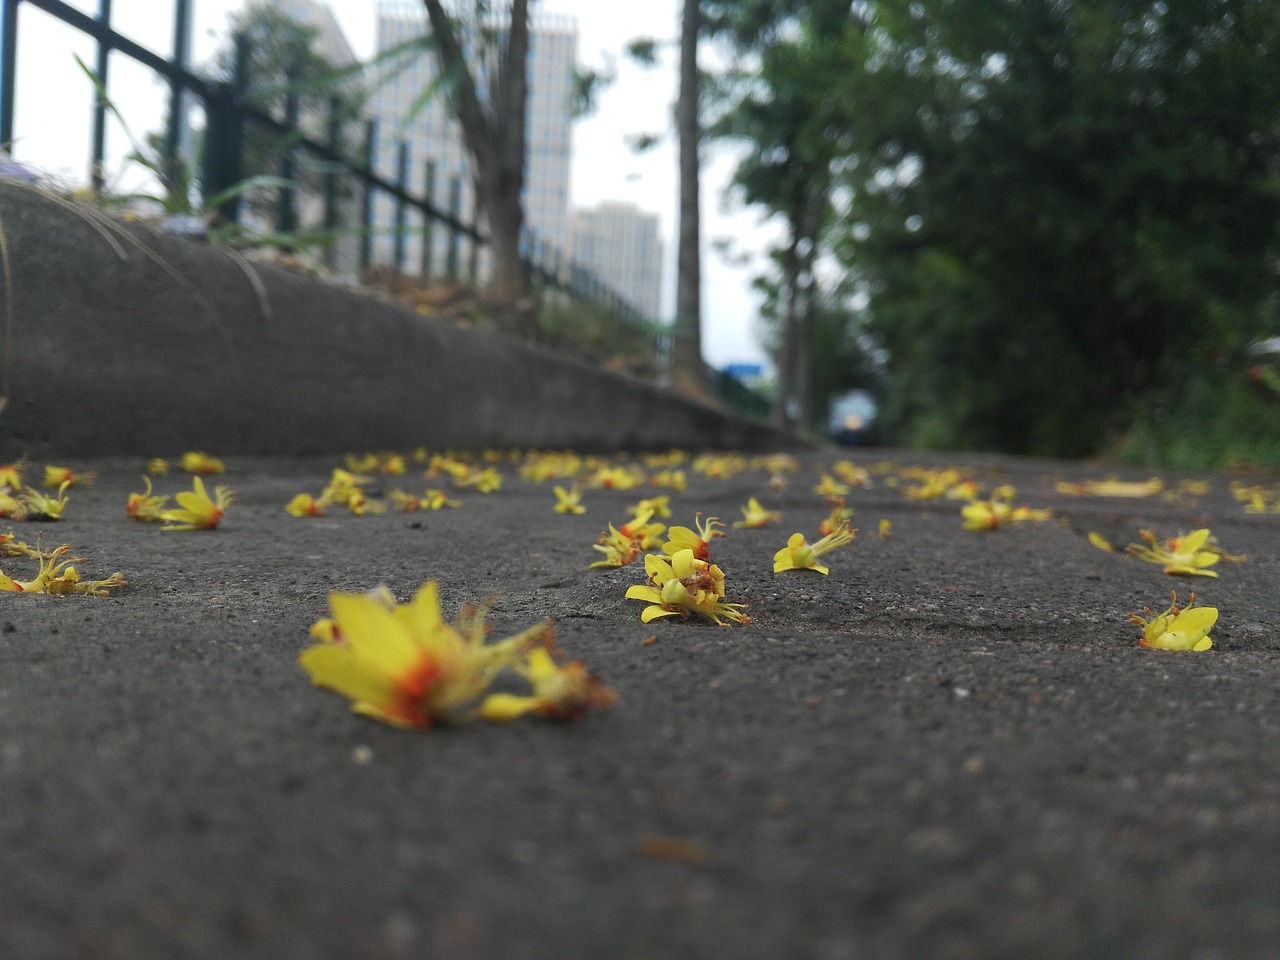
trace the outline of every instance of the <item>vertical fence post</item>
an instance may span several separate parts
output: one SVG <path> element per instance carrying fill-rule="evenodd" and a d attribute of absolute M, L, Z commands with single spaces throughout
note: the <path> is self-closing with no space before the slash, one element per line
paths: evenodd
<path fill-rule="evenodd" d="M 396 184 L 400 191 L 395 200 L 393 250 L 393 262 L 397 274 L 403 274 L 405 265 L 405 244 L 407 225 L 407 205 L 405 197 L 409 189 L 409 155 L 410 149 L 408 141 L 401 141 L 398 146 L 397 163 L 397 177 Z"/>
<path fill-rule="evenodd" d="M 0 149 L 12 150 L 16 88 L 17 26 L 19 0 L 2 0 L 3 6 L 0 10 L 0 78 Z"/>
<path fill-rule="evenodd" d="M 368 269 L 372 260 L 372 240 L 374 213 L 374 187 L 367 178 L 364 182 L 362 201 L 359 268 L 362 273 Z M 364 144 L 364 162 L 367 169 L 371 171 L 375 170 L 378 125 L 376 119 L 372 118 L 366 120 Z"/>
<path fill-rule="evenodd" d="M 323 208 L 323 225 L 325 233 L 325 265 L 332 272 L 336 272 L 337 248 L 336 230 L 338 225 L 338 174 L 334 169 L 331 161 L 326 161 L 326 171 L 324 179 Z M 336 94 L 330 96 L 328 103 L 328 116 L 326 145 L 330 152 L 336 154 L 341 147 L 341 121 L 342 101 Z"/>
<path fill-rule="evenodd" d="M 478 286 L 480 242 L 476 237 L 480 231 L 480 225 L 478 216 L 474 216 L 472 226 L 472 235 L 470 239 L 468 267 L 468 274 L 469 282 L 473 287 Z"/>
<path fill-rule="evenodd" d="M 109 48 L 100 36 L 97 46 L 97 55 L 95 67 L 98 81 L 102 88 L 100 92 L 95 92 L 93 119 L 91 164 L 90 173 L 92 191 L 95 198 L 100 201 L 105 183 L 104 168 L 106 115 L 107 111 L 106 94 L 108 81 Z M 99 0 L 98 24 L 103 32 L 110 29 L 112 0 Z"/>
<path fill-rule="evenodd" d="M 189 178 L 184 175 L 183 165 L 184 161 L 180 153 L 183 132 L 187 122 L 185 106 L 185 87 L 180 77 L 170 81 L 170 105 L 166 131 L 164 155 L 161 159 L 165 182 L 163 185 L 171 201 L 177 200 L 183 206 L 189 198 L 178 196 L 178 192 L 186 188 Z M 175 0 L 173 62 L 179 68 L 185 70 L 189 64 L 190 0 Z"/>
<path fill-rule="evenodd" d="M 423 219 L 421 271 L 421 278 L 425 282 L 430 280 L 433 272 L 434 246 L 434 222 L 432 217 L 424 212 Z M 436 161 L 428 159 L 425 166 L 424 197 L 428 204 L 435 208 Z"/>
<path fill-rule="evenodd" d="M 277 228 L 280 233 L 291 233 L 297 230 L 298 224 L 296 201 L 297 151 L 294 142 L 298 133 L 300 111 L 299 96 L 296 86 L 298 67 L 296 53 L 285 69 L 285 80 L 286 88 L 284 122 L 287 129 L 285 145 L 281 155 L 280 176 L 287 182 L 279 188 L 278 202 Z"/>
<path fill-rule="evenodd" d="M 232 195 L 217 203 L 216 210 L 208 210 L 215 200 L 242 180 L 243 121 L 240 112 L 240 101 L 247 85 L 250 47 L 247 35 L 239 33 L 234 36 L 234 54 L 231 81 L 215 85 L 209 100 L 205 103 L 206 127 L 203 146 L 201 184 L 205 207 L 218 222 L 235 223 L 239 222 L 240 198 Z"/>
<path fill-rule="evenodd" d="M 451 283 L 456 283 L 458 276 L 460 235 L 459 230 L 462 200 L 462 182 L 460 177 L 455 176 L 450 179 L 449 204 L 449 212 L 451 220 L 446 259 L 446 278 Z"/>

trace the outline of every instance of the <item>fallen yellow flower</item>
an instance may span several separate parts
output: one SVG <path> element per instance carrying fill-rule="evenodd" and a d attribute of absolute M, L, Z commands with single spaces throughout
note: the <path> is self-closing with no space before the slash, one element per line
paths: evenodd
<path fill-rule="evenodd" d="M 1158 478 L 1152 478 L 1144 482 L 1122 481 L 1112 478 L 1101 481 L 1086 481 L 1082 483 L 1058 482 L 1055 486 L 1056 492 L 1067 495 L 1124 498 L 1142 498 L 1156 495 L 1164 491 L 1164 482 Z"/>
<path fill-rule="evenodd" d="M 1142 648 L 1201 652 L 1211 648 L 1213 642 L 1208 634 L 1217 621 L 1220 612 L 1214 607 L 1194 607 L 1195 593 L 1191 593 L 1187 607 L 1180 610 L 1177 604 L 1177 594 L 1173 592 L 1171 605 L 1166 611 L 1157 614 L 1149 608 L 1143 608 L 1147 618 L 1129 613 L 1130 622 L 1144 630 L 1139 643 Z"/>
<path fill-rule="evenodd" d="M 65 487 L 89 486 L 96 480 L 97 474 L 93 471 L 84 471 L 78 472 L 66 467 L 46 465 L 44 469 L 44 476 L 43 485 L 47 488 L 61 491 Z"/>
<path fill-rule="evenodd" d="M 59 595 L 75 594 L 104 597 L 109 589 L 128 585 L 119 571 L 102 580 L 83 581 L 74 564 L 84 562 L 84 557 L 69 557 L 72 548 L 68 543 L 46 552 L 38 539 L 36 547 L 12 539 L 12 535 L 4 535 L 2 555 L 7 556 L 21 556 L 36 560 L 39 566 L 36 576 L 29 581 L 19 581 L 0 571 L 0 592 L 12 592 Z"/>
<path fill-rule="evenodd" d="M 332 593 L 328 599 L 333 619 L 321 634 L 333 638 L 305 649 L 298 660 L 316 685 L 333 690 L 353 701 L 352 711 L 397 727 L 426 728 L 438 723 L 458 723 L 481 717 L 502 721 L 542 707 L 546 715 L 576 716 L 589 705 L 604 708 L 613 701 L 566 666 L 567 676 L 557 676 L 555 665 L 525 659 L 531 650 L 553 644 L 554 622 L 547 620 L 499 643 L 486 642 L 485 607 L 465 607 L 453 625 L 442 620 L 436 581 L 427 581 L 408 604 L 398 605 L 385 589 L 363 594 Z M 525 710 L 503 709 L 502 699 L 487 712 L 479 700 L 503 670 L 510 668 L 531 678 L 539 705 Z"/>
<path fill-rule="evenodd" d="M 829 574 L 829 568 L 817 563 L 817 557 L 853 542 L 856 538 L 857 530 L 850 529 L 847 520 L 841 527 L 812 545 L 808 544 L 802 533 L 795 533 L 789 539 L 787 545 L 774 555 L 773 573 L 777 573 L 793 570 L 813 570 L 825 576 Z"/>
<path fill-rule="evenodd" d="M 514 664 L 513 669 L 528 681 L 533 691 L 531 695 L 496 693 L 488 695 L 481 704 L 479 714 L 485 720 L 504 722 L 529 714 L 560 720 L 578 720 L 592 709 L 606 711 L 616 703 L 616 693 L 601 682 L 598 676 L 588 671 L 585 663 L 579 660 L 557 665 L 546 648 L 538 647 L 529 651 L 523 662 Z"/>
<path fill-rule="evenodd" d="M 638 516 L 643 513 L 647 513 L 659 519 L 669 519 L 671 515 L 669 495 L 662 495 L 643 499 L 628 507 L 628 512 L 633 516 Z"/>
<path fill-rule="evenodd" d="M 184 471 L 198 475 L 225 474 L 225 466 L 220 458 L 211 456 L 201 451 L 191 451 L 183 454 L 180 460 L 180 466 Z"/>
<path fill-rule="evenodd" d="M 585 513 L 587 508 L 581 504 L 582 490 L 575 484 L 567 491 L 562 487 L 557 485 L 552 488 L 556 498 L 556 503 L 552 509 L 557 513 L 571 513 L 577 515 Z"/>
<path fill-rule="evenodd" d="M 126 514 L 130 519 L 140 522 L 156 522 L 160 521 L 169 497 L 153 495 L 151 478 L 147 475 L 143 475 L 145 489 L 143 493 L 130 492 L 126 506 Z"/>
<path fill-rule="evenodd" d="M 320 517 L 325 516 L 325 506 L 326 502 L 323 496 L 318 499 L 306 492 L 295 495 L 285 507 L 285 511 L 292 516 L 299 518 Z"/>
<path fill-rule="evenodd" d="M 748 501 L 747 505 L 740 508 L 745 519 L 732 523 L 733 528 L 762 528 L 769 524 L 780 522 L 782 515 L 780 511 L 771 511 L 764 508 L 756 498 L 752 497 Z"/>
<path fill-rule="evenodd" d="M 743 612 L 745 604 L 725 602 L 724 572 L 716 565 L 695 557 L 692 549 L 681 549 L 668 558 L 652 554 L 645 557 L 645 567 L 650 583 L 628 587 L 625 598 L 642 600 L 650 603 L 641 614 L 641 622 L 648 623 L 661 617 L 678 616 L 684 621 L 690 613 L 696 613 L 722 626 L 728 626 L 727 621 L 744 625 L 750 623 L 750 617 Z"/>
<path fill-rule="evenodd" d="M 207 494 L 200 476 L 193 476 L 193 490 L 179 492 L 174 497 L 181 506 L 164 511 L 160 517 L 166 525 L 161 529 L 167 531 L 194 530 L 213 530 L 219 525 L 228 506 L 236 502 L 236 494 L 224 484 L 217 484 L 213 498 Z"/>
<path fill-rule="evenodd" d="M 1226 554 L 1213 542 L 1208 528 L 1202 528 L 1180 537 L 1172 538 L 1161 543 L 1154 532 L 1147 530 L 1140 531 L 1140 536 L 1145 545 L 1131 544 L 1126 548 L 1127 553 L 1143 561 L 1163 565 L 1165 574 L 1178 575 L 1193 575 L 1217 578 L 1219 574 L 1210 568 L 1222 560 L 1233 562 L 1244 562 L 1245 557 Z"/>
<path fill-rule="evenodd" d="M 716 518 L 709 518 L 703 523 L 700 513 L 695 515 L 695 529 L 682 526 L 672 526 L 667 529 L 667 541 L 662 544 L 661 548 L 664 553 L 671 556 L 684 549 L 691 549 L 696 560 L 709 561 L 709 544 L 712 539 L 725 536 L 723 529 L 715 529 L 724 525 Z"/>

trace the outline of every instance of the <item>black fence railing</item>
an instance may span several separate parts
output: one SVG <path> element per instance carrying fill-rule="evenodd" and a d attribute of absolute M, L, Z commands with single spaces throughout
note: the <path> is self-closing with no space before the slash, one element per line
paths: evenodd
<path fill-rule="evenodd" d="M 296 92 L 286 92 L 282 118 L 254 106 L 247 98 L 248 40 L 236 37 L 235 65 L 228 79 L 218 80 L 192 72 L 186 41 L 190 31 L 191 0 L 174 0 L 174 48 L 171 56 L 162 56 L 117 32 L 111 26 L 112 0 L 100 0 L 96 18 L 60 0 L 0 0 L 0 148 L 13 149 L 20 6 L 35 7 L 89 36 L 97 43 L 95 100 L 89 178 L 97 196 L 104 190 L 105 136 L 109 89 L 109 54 L 115 51 L 149 68 L 169 84 L 169 106 L 159 175 L 167 189 L 180 180 L 179 169 L 186 161 L 178 154 L 186 96 L 198 97 L 206 117 L 199 168 L 200 191 L 207 202 L 241 183 L 246 123 L 268 132 L 277 145 L 283 186 L 279 185 L 274 228 L 282 235 L 299 230 L 297 160 L 302 151 L 324 170 L 319 222 L 312 226 L 328 238 L 346 232 L 359 235 L 358 262 L 362 271 L 377 262 L 375 205 L 380 196 L 392 202 L 390 267 L 407 273 L 408 210 L 415 210 L 421 223 L 422 253 L 420 268 L 425 279 L 441 274 L 452 282 L 460 278 L 464 245 L 467 249 L 469 280 L 477 281 L 479 252 L 489 241 L 477 224 L 461 222 L 462 178 L 449 177 L 445 206 L 438 205 L 435 164 L 427 164 L 424 194 L 412 192 L 407 144 L 399 147 L 394 180 L 376 170 L 374 160 L 378 134 L 376 119 L 365 120 L 362 156 L 353 159 L 344 149 L 339 100 L 331 98 L 323 143 L 300 129 Z M 622 328 L 630 342 L 644 341 L 660 364 L 666 349 L 666 333 L 591 271 L 574 262 L 530 231 L 521 239 L 528 275 L 534 286 L 597 306 Z M 348 229 L 341 224 L 338 177 L 349 177 L 360 184 L 360 223 Z M 238 223 L 242 215 L 239 196 L 231 195 L 205 214 L 224 223 Z M 436 230 L 444 230 L 446 238 L 443 272 L 434 261 Z"/>

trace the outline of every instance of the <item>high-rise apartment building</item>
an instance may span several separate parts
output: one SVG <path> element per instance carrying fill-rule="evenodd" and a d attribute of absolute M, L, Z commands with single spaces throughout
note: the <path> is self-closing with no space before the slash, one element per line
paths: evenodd
<path fill-rule="evenodd" d="M 447 108 L 441 90 L 423 101 L 423 94 L 436 82 L 438 71 L 434 52 L 420 47 L 407 56 L 384 58 L 385 80 L 376 81 L 369 111 L 379 120 L 374 164 L 381 175 L 393 181 L 398 177 L 400 143 L 408 144 L 408 181 L 410 192 L 420 195 L 428 191 L 428 166 L 435 177 L 429 191 L 438 208 L 448 210 L 450 181 L 459 177 L 462 183 L 461 220 L 468 224 L 477 221 L 470 163 L 459 126 Z M 528 97 L 526 115 L 526 159 L 524 193 L 526 230 L 553 248 L 567 253 L 570 240 L 568 206 L 571 142 L 570 103 L 577 42 L 576 21 L 566 16 L 535 14 L 531 17 L 528 62 Z M 380 0 L 376 9 L 378 50 L 381 55 L 430 32 L 425 10 L 419 0 Z M 374 205 L 375 261 L 392 263 L 394 203 L 384 196 Z M 403 239 L 404 270 L 417 274 L 424 264 L 421 223 L 414 213 L 409 218 L 410 233 Z M 433 272 L 439 273 L 446 257 L 447 235 L 437 226 L 431 233 L 430 261 Z M 481 231 L 488 231 L 481 218 Z"/>
<path fill-rule="evenodd" d="M 607 201 L 594 207 L 575 211 L 573 257 L 577 265 L 588 270 L 610 287 L 643 316 L 652 320 L 659 317 L 662 264 L 662 244 L 659 233 L 659 217 L 630 203 Z"/>

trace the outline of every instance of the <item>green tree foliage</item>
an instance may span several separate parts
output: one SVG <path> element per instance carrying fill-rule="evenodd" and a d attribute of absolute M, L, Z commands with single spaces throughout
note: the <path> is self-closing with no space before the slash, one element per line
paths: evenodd
<path fill-rule="evenodd" d="M 837 97 L 837 78 L 845 67 L 842 35 L 861 26 L 849 17 L 847 4 L 818 0 L 803 3 L 749 0 L 743 3 L 711 3 L 709 20 L 718 36 L 727 37 L 739 53 L 741 68 L 722 79 L 719 88 L 727 101 L 711 133 L 750 145 L 733 181 L 748 202 L 761 205 L 786 225 L 785 239 L 772 258 L 775 274 L 761 278 L 756 286 L 767 294 L 763 316 L 769 324 L 778 379 L 770 419 L 779 426 L 811 427 L 816 406 L 825 406 L 826 391 L 845 379 L 830 365 L 847 357 L 843 350 L 814 351 L 820 337 L 827 348 L 847 340 L 840 329 L 848 315 L 818 282 L 817 268 L 832 210 L 833 171 L 848 142 L 842 131 L 845 118 Z"/>
<path fill-rule="evenodd" d="M 1140 423 L 1180 417 L 1191 403 L 1198 423 L 1210 424 L 1215 385 L 1245 375 L 1247 345 L 1276 328 L 1277 261 L 1280 215 L 1280 19 L 1266 0 L 1094 0 L 943 0 L 877 4 L 868 34 L 846 34 L 846 73 L 838 95 L 853 142 L 844 162 L 850 199 L 834 245 L 868 296 L 867 329 L 888 354 L 888 414 L 905 442 L 1068 455 L 1091 453 Z"/>

